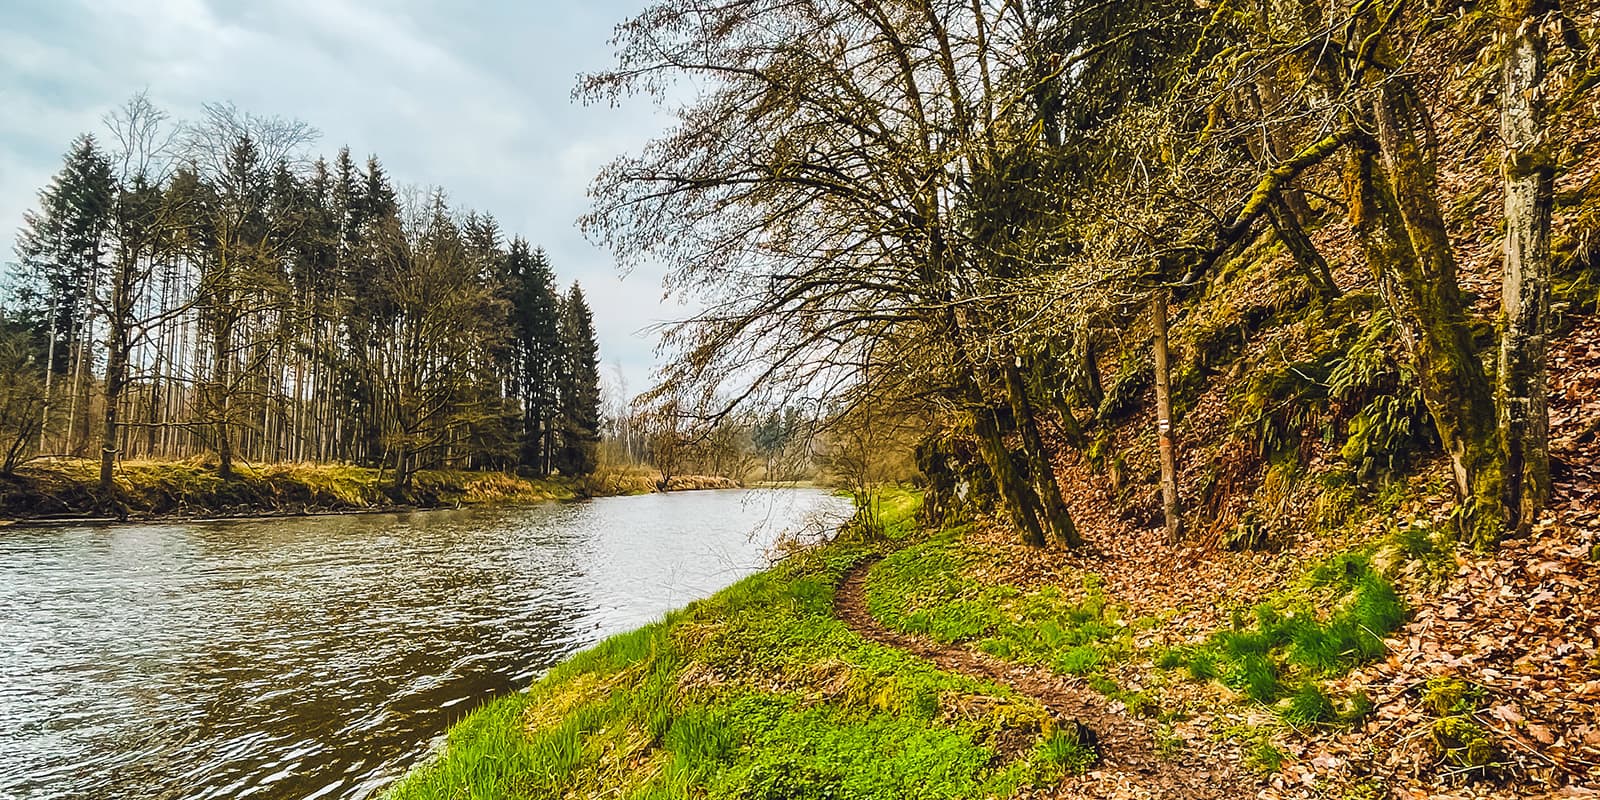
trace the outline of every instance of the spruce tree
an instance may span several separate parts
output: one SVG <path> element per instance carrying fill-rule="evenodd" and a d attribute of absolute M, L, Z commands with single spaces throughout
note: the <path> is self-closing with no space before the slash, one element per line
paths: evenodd
<path fill-rule="evenodd" d="M 508 271 L 515 286 L 511 307 L 512 325 L 520 362 L 516 371 L 518 392 L 523 410 L 520 465 L 537 475 L 548 475 L 552 469 L 558 442 L 556 427 L 560 397 L 557 385 L 562 347 L 558 302 L 552 269 L 543 249 L 531 250 L 525 239 L 517 238 L 512 244 L 508 258 Z"/>
<path fill-rule="evenodd" d="M 575 282 L 563 300 L 560 330 L 561 348 L 559 435 L 560 439 L 556 465 L 562 474 L 575 477 L 588 475 L 595 470 L 600 430 L 600 391 L 598 365 L 598 351 L 592 315 L 579 285 Z"/>
<path fill-rule="evenodd" d="M 78 433 L 86 440 L 88 417 L 84 412 L 79 426 L 79 410 L 87 411 L 88 399 L 85 364 L 94 360 L 91 299 L 103 267 L 112 215 L 114 181 L 109 160 L 91 135 L 77 137 L 64 159 L 63 168 L 40 194 L 40 208 L 26 216 L 17 249 L 22 268 L 17 295 L 19 310 L 43 343 L 47 361 L 45 417 L 51 414 L 48 397 L 62 387 L 68 388 L 68 446 Z"/>

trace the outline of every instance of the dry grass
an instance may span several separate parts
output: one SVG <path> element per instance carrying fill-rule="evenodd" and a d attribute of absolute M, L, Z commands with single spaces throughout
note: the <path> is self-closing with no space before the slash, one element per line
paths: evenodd
<path fill-rule="evenodd" d="M 419 472 L 402 498 L 390 494 L 390 476 L 375 469 L 345 464 L 285 463 L 238 467 L 235 481 L 221 481 L 213 465 L 200 461 L 130 461 L 119 465 L 112 490 L 103 493 L 98 486 L 98 464 L 85 460 L 54 460 L 28 464 L 10 478 L 0 478 L 0 518 L 29 519 L 56 517 L 135 517 L 175 515 L 287 514 L 365 510 L 397 506 L 438 507 L 490 503 L 521 503 L 568 499 L 579 496 L 571 481 L 525 479 L 503 473 L 441 470 Z"/>
<path fill-rule="evenodd" d="M 593 496 L 625 496 L 651 493 L 661 490 L 662 473 L 648 467 L 634 465 L 630 466 L 610 466 L 602 468 L 584 480 L 583 485 L 586 494 Z M 740 488 L 741 484 L 734 479 L 720 476 L 688 475 L 675 475 L 666 481 L 665 491 L 681 491 Z"/>

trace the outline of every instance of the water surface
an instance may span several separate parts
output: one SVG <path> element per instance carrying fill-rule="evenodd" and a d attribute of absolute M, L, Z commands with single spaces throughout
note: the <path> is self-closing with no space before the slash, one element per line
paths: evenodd
<path fill-rule="evenodd" d="M 764 566 L 766 548 L 782 531 L 839 520 L 845 502 L 814 490 L 760 491 L 734 490 L 651 495 L 526 508 L 82 528 L 0 528 L 0 798 L 361 798 L 420 760 L 448 725 L 491 697 L 523 688 L 543 670 L 603 636 L 638 626 Z"/>

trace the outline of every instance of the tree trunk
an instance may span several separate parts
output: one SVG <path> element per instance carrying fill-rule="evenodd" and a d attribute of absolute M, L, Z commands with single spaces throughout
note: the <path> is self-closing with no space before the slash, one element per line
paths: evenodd
<path fill-rule="evenodd" d="M 1166 291 L 1162 289 L 1153 293 L 1150 302 L 1150 311 L 1153 336 L 1154 366 L 1154 379 L 1156 391 L 1156 428 L 1160 465 L 1160 486 L 1166 535 L 1169 542 L 1178 542 L 1182 531 L 1178 501 L 1175 449 L 1173 433 Z"/>
<path fill-rule="evenodd" d="M 1003 369 L 1007 392 L 1017 428 L 1021 436 L 1024 454 L 1028 462 L 1030 476 L 1043 527 L 1058 544 L 1068 547 L 1078 547 L 1082 542 L 1069 511 L 1065 505 L 1049 454 L 1038 428 L 1032 405 L 1016 357 L 1006 361 Z"/>
<path fill-rule="evenodd" d="M 1268 218 L 1275 232 L 1288 250 L 1304 276 L 1322 299 L 1327 300 L 1338 298 L 1340 291 L 1332 275 L 1330 266 L 1304 231 L 1297 214 L 1287 201 L 1283 192 L 1274 193 L 1267 208 Z"/>
<path fill-rule="evenodd" d="M 99 475 L 99 487 L 102 492 L 108 492 L 112 489 L 116 459 L 119 451 L 117 446 L 119 402 L 122 390 L 121 381 L 112 377 L 115 371 L 126 371 L 126 360 L 117 353 L 112 353 L 108 361 L 108 373 L 103 419 L 102 442 Z"/>
<path fill-rule="evenodd" d="M 1024 543 L 1032 547 L 1041 548 L 1046 547 L 1046 537 L 1037 517 L 1038 506 L 1034 499 L 1033 490 L 1027 486 L 1017 471 L 1012 455 L 1006 446 L 999 425 L 992 408 L 978 408 L 974 415 L 974 432 L 979 441 L 979 450 L 993 477 L 998 494 L 1013 523 L 1022 534 Z"/>
<path fill-rule="evenodd" d="M 1383 169 L 1378 169 L 1370 151 L 1357 147 L 1352 156 L 1346 182 L 1351 193 L 1353 221 L 1379 285 L 1379 291 L 1393 315 L 1401 341 L 1416 363 L 1420 390 L 1451 462 L 1457 492 L 1463 503 L 1460 531 L 1477 547 L 1491 547 L 1504 528 L 1501 467 L 1493 396 L 1469 329 L 1465 305 L 1460 295 L 1451 248 L 1438 203 L 1431 145 L 1415 129 L 1423 115 L 1409 91 L 1393 80 L 1382 87 L 1374 104 Z"/>
<path fill-rule="evenodd" d="M 1548 501 L 1550 491 L 1546 346 L 1549 301 L 1550 233 L 1553 199 L 1554 164 L 1547 143 L 1541 90 L 1545 67 L 1545 45 L 1540 29 L 1541 4 L 1536 0 L 1504 0 L 1509 37 L 1502 76 L 1500 129 L 1507 148 L 1503 161 L 1506 229 L 1504 248 L 1503 297 L 1504 326 L 1499 356 L 1498 423 L 1504 461 L 1505 501 L 1509 527 L 1526 533 Z"/>
<path fill-rule="evenodd" d="M 53 296 L 50 311 L 49 338 L 45 370 L 44 392 L 39 435 L 39 453 L 46 453 L 46 435 L 48 431 L 52 400 L 57 334 L 57 322 L 60 293 L 58 289 Z"/>
<path fill-rule="evenodd" d="M 409 449 L 403 445 L 397 448 L 395 456 L 395 471 L 392 495 L 395 502 L 403 502 L 412 478 L 411 462 Z"/>
<path fill-rule="evenodd" d="M 102 492 L 109 493 L 113 485 L 114 471 L 118 453 L 119 417 L 122 395 L 127 383 L 128 359 L 127 330 L 114 321 L 108 327 L 107 347 L 108 355 L 104 391 L 105 395 L 99 477 L 99 487 Z"/>
<path fill-rule="evenodd" d="M 228 420 L 228 403 L 231 355 L 226 323 L 218 326 L 213 339 L 213 349 L 212 382 L 209 401 L 216 450 L 219 461 L 218 475 L 222 480 L 227 481 L 234 479 L 231 432 Z"/>
<path fill-rule="evenodd" d="M 88 318 L 85 313 L 85 322 L 78 330 L 72 369 L 71 398 L 69 402 L 65 438 L 64 452 L 75 457 L 80 455 L 80 439 L 87 440 L 87 434 L 79 436 L 78 414 L 80 403 L 84 408 L 85 418 L 89 416 L 87 397 L 87 390 L 83 376 L 86 359 L 86 353 L 92 333 L 92 323 Z"/>

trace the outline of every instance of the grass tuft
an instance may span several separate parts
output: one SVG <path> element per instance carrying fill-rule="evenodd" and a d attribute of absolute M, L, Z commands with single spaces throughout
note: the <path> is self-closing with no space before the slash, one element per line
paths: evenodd
<path fill-rule="evenodd" d="M 1341 674 L 1356 665 L 1385 654 L 1384 637 L 1404 623 L 1406 611 L 1395 589 L 1364 554 L 1353 553 L 1336 556 L 1310 570 L 1300 590 L 1257 607 L 1251 617 L 1235 613 L 1232 629 L 1217 632 L 1200 646 L 1158 654 L 1155 665 L 1166 670 L 1184 666 L 1193 680 L 1219 680 L 1257 703 L 1270 704 L 1287 697 L 1286 718 L 1298 724 L 1349 720 L 1349 715 L 1336 713 L 1332 701 L 1315 685 L 1318 679 Z"/>

